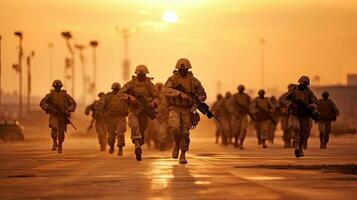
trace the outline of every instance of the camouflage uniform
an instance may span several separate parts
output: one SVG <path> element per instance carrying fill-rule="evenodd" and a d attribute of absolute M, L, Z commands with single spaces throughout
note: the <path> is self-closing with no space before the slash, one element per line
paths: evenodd
<path fill-rule="evenodd" d="M 92 104 L 88 105 L 85 109 L 85 114 L 88 115 L 92 112 L 92 117 L 95 122 L 95 127 L 101 152 L 102 151 L 105 151 L 106 147 L 106 142 L 107 134 L 104 117 L 104 113 L 100 111 L 100 102 L 102 98 L 103 98 L 105 94 L 101 92 L 101 93 L 98 94 L 99 100 L 95 100 Z"/>
<path fill-rule="evenodd" d="M 267 148 L 266 144 L 266 140 L 268 139 L 269 126 L 271 122 L 271 121 L 267 115 L 271 115 L 274 111 L 274 106 L 273 106 L 268 98 L 264 97 L 265 92 L 262 90 L 258 91 L 259 97 L 256 97 L 252 102 L 250 106 L 250 110 L 253 116 L 254 115 L 256 120 L 255 125 L 257 131 L 257 135 L 258 139 L 262 145 L 263 148 Z"/>
<path fill-rule="evenodd" d="M 220 112 L 219 106 L 218 106 L 220 101 L 221 101 L 223 97 L 220 93 L 219 95 L 218 93 L 216 101 L 213 103 L 212 108 L 211 107 L 213 113 L 219 118 Z M 215 121 L 216 126 L 216 130 L 215 133 L 216 139 L 215 143 L 218 144 L 219 142 L 219 138 L 223 135 L 221 125 L 218 121 Z M 223 144 L 223 139 L 222 142 Z"/>
<path fill-rule="evenodd" d="M 127 95 L 119 92 L 120 88 L 121 87 L 119 83 L 113 83 L 112 87 L 113 91 L 106 94 L 102 99 L 100 103 L 100 109 L 104 113 L 104 117 L 107 127 L 109 133 L 107 140 L 110 148 L 108 152 L 112 154 L 114 151 L 115 140 L 117 139 L 118 155 L 120 156 L 123 154 L 122 149 L 125 145 L 126 120 L 126 116 L 128 115 L 128 110 L 129 104 Z"/>
<path fill-rule="evenodd" d="M 232 132 L 235 139 L 234 146 L 243 149 L 243 145 L 246 135 L 246 130 L 249 124 L 248 123 L 248 114 L 250 107 L 251 99 L 249 95 L 245 93 L 244 92 L 244 86 L 239 84 L 238 88 L 237 88 L 239 92 L 234 94 L 233 95 L 229 102 L 229 110 L 232 115 L 231 123 L 232 127 Z"/>
<path fill-rule="evenodd" d="M 302 147 L 307 144 L 307 139 L 310 133 L 312 125 L 312 121 L 308 114 L 303 112 L 296 104 L 289 99 L 290 95 L 295 97 L 298 100 L 302 102 L 312 108 L 317 110 L 317 99 L 313 93 L 308 87 L 310 83 L 310 79 L 306 76 L 302 76 L 298 81 L 300 85 L 292 87 L 287 93 L 283 95 L 282 99 L 283 105 L 288 106 L 289 114 L 289 128 L 292 134 L 295 148 L 295 153 L 296 157 L 304 156 Z"/>
<path fill-rule="evenodd" d="M 331 122 L 336 120 L 336 117 L 339 116 L 339 111 L 334 102 L 330 99 L 329 100 L 329 95 L 327 91 L 322 94 L 323 98 L 324 99 L 319 99 L 318 104 L 318 109 L 321 116 L 321 118 L 319 122 L 320 140 L 320 148 L 326 148 L 329 141 L 329 135 L 331 131 Z"/>
<path fill-rule="evenodd" d="M 120 92 L 127 94 L 130 98 L 132 103 L 130 104 L 129 111 L 129 126 L 131 129 L 131 137 L 132 141 L 135 145 L 135 151 L 138 160 L 141 160 L 141 145 L 143 145 L 145 140 L 144 134 L 148 126 L 148 122 L 149 118 L 148 113 L 144 110 L 142 106 L 138 105 L 136 99 L 140 97 L 144 99 L 145 102 L 154 106 L 157 102 L 153 100 L 158 97 L 158 93 L 155 88 L 154 84 L 152 83 L 151 78 L 145 77 L 149 72 L 145 65 L 140 65 L 136 68 L 135 72 L 138 76 L 133 76 L 131 80 L 124 85 Z M 144 76 L 142 81 L 139 76 Z"/>
<path fill-rule="evenodd" d="M 55 80 L 52 85 L 56 89 L 53 90 L 42 99 L 40 103 L 40 107 L 47 113 L 49 114 L 49 126 L 51 129 L 51 136 L 53 140 L 53 146 L 52 150 L 58 150 L 58 153 L 62 153 L 62 144 L 65 138 L 65 133 L 67 130 L 67 126 L 68 122 L 67 122 L 65 117 L 69 117 L 70 113 L 75 111 L 76 107 L 76 103 L 70 95 L 69 96 L 65 90 L 60 90 L 63 85 L 60 80 Z"/>
<path fill-rule="evenodd" d="M 191 92 L 197 95 L 200 100 L 206 100 L 206 93 L 199 80 L 193 76 L 192 72 L 188 71 L 191 66 L 189 60 L 185 58 L 182 58 L 177 61 L 176 66 L 177 71 L 174 71 L 174 74 L 170 77 L 168 79 L 165 85 L 167 89 L 167 98 L 169 106 L 170 113 L 169 114 L 169 126 L 171 134 L 174 136 L 175 143 L 173 151 L 173 158 L 178 158 L 179 150 L 181 150 L 180 159 L 180 164 L 186 164 L 187 162 L 185 157 L 185 153 L 189 150 L 190 139 L 189 135 L 190 133 L 190 129 L 198 123 L 197 117 L 198 113 L 194 114 L 195 110 L 192 109 L 194 104 L 192 100 L 185 94 L 177 90 L 176 91 L 177 86 L 182 85 L 188 93 Z"/>
<path fill-rule="evenodd" d="M 231 117 L 230 113 L 228 109 L 228 100 L 229 102 L 227 95 L 225 96 L 227 97 L 220 99 L 215 106 L 216 113 L 217 115 L 216 116 L 220 119 L 221 123 L 216 124 L 218 125 L 219 132 L 221 136 L 223 145 L 228 145 L 229 143 L 229 139 L 231 130 L 231 126 L 230 121 L 231 123 Z"/>
<path fill-rule="evenodd" d="M 274 113 L 273 111 L 272 116 L 275 120 L 275 122 L 278 122 L 280 117 L 280 113 L 279 110 L 280 105 L 276 98 L 273 95 L 270 99 L 270 101 L 274 108 Z M 277 125 L 277 123 L 273 123 L 270 119 L 269 124 L 268 139 L 272 144 L 274 143 L 275 133 Z"/>

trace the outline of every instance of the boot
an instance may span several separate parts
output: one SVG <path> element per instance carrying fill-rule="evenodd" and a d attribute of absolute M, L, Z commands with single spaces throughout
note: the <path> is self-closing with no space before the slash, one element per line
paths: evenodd
<path fill-rule="evenodd" d="M 57 148 L 57 152 L 60 153 L 62 153 L 62 143 L 59 143 Z"/>
<path fill-rule="evenodd" d="M 114 152 L 114 145 L 110 145 L 109 152 L 109 154 L 113 154 Z"/>
<path fill-rule="evenodd" d="M 179 155 L 179 147 L 175 142 L 174 147 L 172 151 L 172 158 L 177 159 Z"/>
<path fill-rule="evenodd" d="M 239 147 L 238 142 L 238 138 L 236 137 L 235 136 L 234 147 L 237 148 Z"/>
<path fill-rule="evenodd" d="M 118 148 L 118 156 L 123 156 L 123 148 L 124 147 L 120 146 Z"/>
<path fill-rule="evenodd" d="M 186 151 L 181 150 L 181 152 L 179 160 L 179 164 L 187 164 L 187 161 L 185 157 Z"/>
<path fill-rule="evenodd" d="M 265 139 L 262 139 L 262 146 L 263 148 L 267 148 L 266 141 Z"/>
<path fill-rule="evenodd" d="M 304 157 L 304 153 L 302 148 L 300 148 L 300 157 Z"/>
<path fill-rule="evenodd" d="M 52 151 L 56 151 L 57 149 L 57 145 L 58 147 L 56 139 L 53 139 L 53 142 Z"/>
<path fill-rule="evenodd" d="M 239 146 L 239 147 L 242 151 L 244 149 L 243 145 L 243 141 L 240 141 Z"/>
<path fill-rule="evenodd" d="M 135 140 L 134 142 L 135 146 L 135 153 L 137 161 L 141 161 L 142 159 L 141 153 L 142 155 L 141 145 L 139 140 Z"/>
<path fill-rule="evenodd" d="M 300 158 L 301 156 L 301 148 L 300 148 L 298 143 L 296 142 L 294 142 L 295 151 L 294 151 L 296 158 Z"/>

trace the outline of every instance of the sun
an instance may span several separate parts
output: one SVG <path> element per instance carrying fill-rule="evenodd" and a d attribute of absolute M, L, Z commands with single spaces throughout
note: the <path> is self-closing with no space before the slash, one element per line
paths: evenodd
<path fill-rule="evenodd" d="M 167 23 L 176 23 L 178 21 L 178 17 L 175 11 L 171 10 L 168 10 L 164 12 L 162 16 L 162 20 L 166 22 Z"/>

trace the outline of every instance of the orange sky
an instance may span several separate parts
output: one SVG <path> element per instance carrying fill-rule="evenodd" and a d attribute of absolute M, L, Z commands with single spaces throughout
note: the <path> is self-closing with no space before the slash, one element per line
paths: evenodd
<path fill-rule="evenodd" d="M 17 90 L 17 76 L 11 65 L 16 62 L 17 50 L 16 52 L 17 38 L 12 34 L 16 29 L 24 32 L 24 48 L 26 56 L 33 49 L 36 53 L 33 63 L 33 94 L 42 95 L 49 90 L 48 42 L 54 42 L 54 60 L 55 66 L 54 77 L 63 78 L 64 57 L 69 54 L 59 32 L 70 29 L 74 37 L 74 43 L 87 44 L 92 39 L 99 39 L 98 56 L 98 77 L 100 90 L 108 90 L 113 80 L 123 83 L 121 65 L 123 57 L 123 41 L 115 30 L 115 26 L 139 28 L 139 32 L 130 39 L 130 57 L 132 61 L 132 72 L 136 65 L 143 63 L 148 65 L 152 76 L 158 81 L 165 81 L 172 71 L 177 59 L 181 57 L 189 57 L 193 66 L 193 71 L 207 89 L 211 101 L 215 97 L 217 80 L 221 80 L 223 90 L 234 91 L 238 83 L 245 83 L 247 87 L 256 89 L 261 87 L 259 38 L 266 38 L 266 88 L 275 87 L 282 91 L 289 82 L 295 82 L 301 74 L 321 76 L 321 84 L 345 83 L 345 74 L 357 72 L 357 2 L 353 0 L 334 1 L 330 0 L 100 0 L 64 0 L 58 1 L 46 0 L 0 0 L 0 33 L 2 37 L 3 79 L 2 84 L 5 91 Z M 177 24 L 166 24 L 160 19 L 164 10 L 174 10 L 180 19 Z M 81 88 L 79 63 L 77 61 L 77 89 L 76 98 L 80 97 Z M 88 47 L 85 51 L 87 69 L 91 71 L 91 51 Z"/>

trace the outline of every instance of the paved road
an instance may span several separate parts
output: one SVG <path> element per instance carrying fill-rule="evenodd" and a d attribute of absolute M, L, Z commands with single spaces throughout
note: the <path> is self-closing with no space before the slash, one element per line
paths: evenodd
<path fill-rule="evenodd" d="M 50 140 L 31 140 L 23 142 L 0 144 L 0 199 L 147 199 L 157 200 L 162 199 L 311 199 L 357 199 L 357 177 L 356 173 L 357 159 L 357 137 L 341 138 L 333 138 L 329 149 L 321 150 L 317 148 L 318 144 L 316 138 L 312 139 L 310 143 L 311 148 L 305 153 L 306 157 L 299 159 L 294 158 L 291 150 L 285 150 L 281 148 L 281 143 L 275 144 L 267 149 L 261 149 L 256 146 L 255 138 L 248 138 L 247 148 L 243 150 L 213 144 L 211 139 L 192 138 L 192 148 L 188 156 L 189 165 L 179 165 L 177 161 L 170 158 L 170 151 L 160 152 L 144 148 L 144 159 L 141 163 L 136 161 L 132 152 L 134 147 L 129 143 L 124 152 L 125 156 L 119 158 L 114 155 L 110 155 L 105 152 L 99 152 L 94 138 L 73 138 L 66 139 L 64 154 L 60 155 L 49 151 L 50 145 Z"/>

